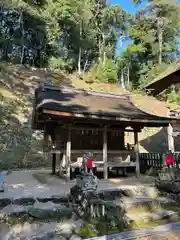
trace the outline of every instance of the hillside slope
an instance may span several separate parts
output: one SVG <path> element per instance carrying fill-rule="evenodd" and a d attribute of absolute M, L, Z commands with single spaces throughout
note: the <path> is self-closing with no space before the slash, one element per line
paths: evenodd
<path fill-rule="evenodd" d="M 60 73 L 54 73 L 41 70 L 31 69 L 19 66 L 0 62 L 0 96 L 1 100 L 0 109 L 1 113 L 0 118 L 0 167 L 6 168 L 9 167 L 22 167 L 26 166 L 33 167 L 46 164 L 46 163 L 42 154 L 42 138 L 41 133 L 34 133 L 31 129 L 31 122 L 32 104 L 34 96 L 34 91 L 39 82 L 50 82 L 56 84 L 66 84 L 77 88 L 98 91 L 103 91 L 111 93 L 126 93 L 117 85 L 102 84 L 94 83 L 90 85 L 81 80 L 78 79 L 74 76 L 65 76 Z M 156 115 L 166 116 L 167 112 L 166 104 L 150 97 L 138 95 L 132 95 L 133 100 L 136 105 L 143 110 L 152 114 L 158 114 Z M 141 145 L 141 151 L 147 150 L 143 142 L 145 140 L 159 131 L 159 129 L 153 129 L 149 130 L 145 129 L 140 135 Z M 130 134 L 126 136 L 127 142 L 132 142 L 134 137 Z M 162 144 L 158 143 L 158 147 L 162 147 Z M 157 144 L 155 144 L 156 148 L 154 151 L 157 151 Z M 164 139 L 162 139 L 163 143 Z M 166 142 L 164 146 L 165 148 Z"/>

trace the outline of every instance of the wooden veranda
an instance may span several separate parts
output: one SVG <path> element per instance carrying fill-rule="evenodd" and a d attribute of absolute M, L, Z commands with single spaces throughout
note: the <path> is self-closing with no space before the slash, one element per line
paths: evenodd
<path fill-rule="evenodd" d="M 160 127 L 167 126 L 171 123 L 176 122 L 176 119 L 155 116 L 144 112 L 137 108 L 132 102 L 130 96 L 104 93 L 93 92 L 75 89 L 63 86 L 59 87 L 46 84 L 41 84 L 36 90 L 34 103 L 32 124 L 32 128 L 36 130 L 44 130 L 44 151 L 48 152 L 52 154 L 52 171 L 55 175 L 56 167 L 56 161 L 58 154 L 61 159 L 60 170 L 65 172 L 66 176 L 70 177 L 70 170 L 77 166 L 77 161 L 86 151 L 90 151 L 94 153 L 94 167 L 103 167 L 104 175 L 104 179 L 108 178 L 108 168 L 135 167 L 137 176 L 140 174 L 139 158 L 138 133 L 145 127 Z M 126 131 L 130 131 L 134 133 L 134 146 L 125 143 L 124 136 Z M 134 156 L 135 160 L 133 163 L 131 155 Z"/>

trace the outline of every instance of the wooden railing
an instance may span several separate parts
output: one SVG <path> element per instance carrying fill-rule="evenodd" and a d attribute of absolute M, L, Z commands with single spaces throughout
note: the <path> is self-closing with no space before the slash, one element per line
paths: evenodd
<path fill-rule="evenodd" d="M 153 168 L 157 169 L 161 169 L 162 167 L 162 153 L 159 153 L 156 152 L 152 153 L 140 153 L 139 156 L 140 167 L 140 171 L 142 174 L 147 172 L 149 169 Z M 174 152 L 174 155 L 176 159 L 176 164 L 179 168 L 180 164 L 180 152 L 176 152 L 175 154 Z"/>

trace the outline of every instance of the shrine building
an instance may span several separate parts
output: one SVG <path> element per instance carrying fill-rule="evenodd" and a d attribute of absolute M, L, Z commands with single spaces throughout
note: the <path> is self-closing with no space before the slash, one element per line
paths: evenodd
<path fill-rule="evenodd" d="M 139 159 L 138 133 L 145 127 L 165 127 L 180 120 L 173 118 L 162 117 L 149 114 L 137 108 L 133 103 L 130 95 L 122 95 L 87 91 L 83 90 L 79 90 L 65 86 L 55 86 L 45 83 L 39 85 L 35 92 L 32 122 L 32 129 L 37 130 L 44 131 L 44 152 L 49 152 L 52 156 L 52 173 L 55 174 L 57 167 L 57 158 L 61 158 L 60 166 L 58 166 L 59 170 L 63 172 L 70 178 L 70 173 L 77 165 L 77 160 L 87 151 L 94 153 L 94 161 L 93 163 L 96 168 L 103 168 L 104 179 L 108 179 L 108 170 L 112 168 L 123 168 L 134 167 L 137 176 L 140 174 Z M 125 132 L 134 132 L 134 146 L 125 143 Z M 131 159 L 134 155 L 134 161 Z"/>

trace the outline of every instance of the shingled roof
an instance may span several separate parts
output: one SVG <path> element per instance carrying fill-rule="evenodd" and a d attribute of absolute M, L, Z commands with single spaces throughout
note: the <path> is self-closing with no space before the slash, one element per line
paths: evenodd
<path fill-rule="evenodd" d="M 157 76 L 157 78 L 155 79 L 149 84 L 144 87 L 144 89 L 148 91 L 151 95 L 155 96 L 157 95 L 166 89 L 170 86 L 174 84 L 180 83 L 180 58 L 179 60 L 175 62 L 176 63 L 170 65 L 167 69 Z"/>
<path fill-rule="evenodd" d="M 98 120 L 109 120 L 117 122 L 125 122 L 142 123 L 143 126 L 147 126 L 151 125 L 158 126 L 167 126 L 170 121 L 177 121 L 174 119 L 170 119 L 165 117 L 161 117 L 149 114 L 139 109 L 133 104 L 129 95 L 122 95 L 102 93 L 86 91 L 82 90 L 78 90 L 71 88 L 62 86 L 58 87 L 46 84 L 45 84 L 36 89 L 35 98 L 35 104 L 34 108 L 35 116 L 37 112 L 38 113 L 50 113 L 48 114 L 77 118 L 90 118 Z"/>

